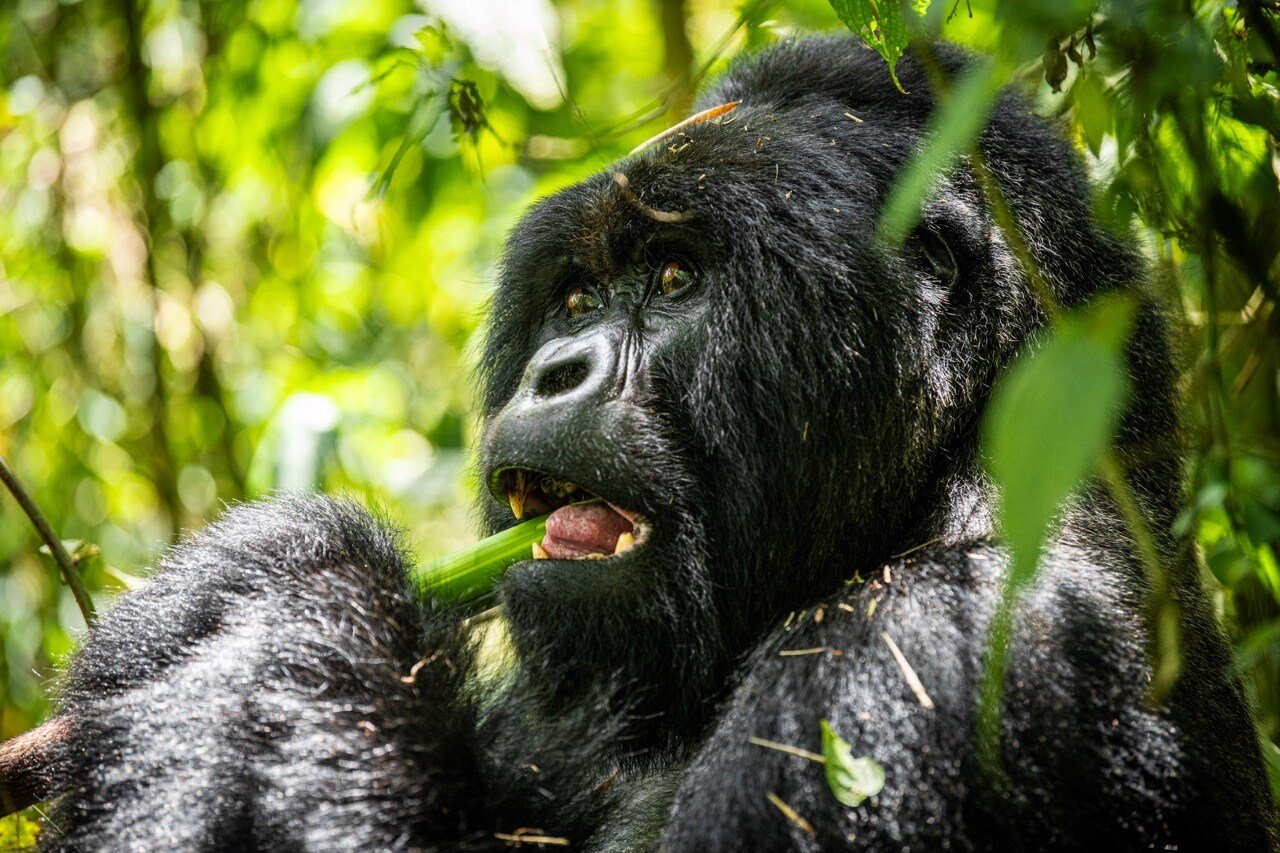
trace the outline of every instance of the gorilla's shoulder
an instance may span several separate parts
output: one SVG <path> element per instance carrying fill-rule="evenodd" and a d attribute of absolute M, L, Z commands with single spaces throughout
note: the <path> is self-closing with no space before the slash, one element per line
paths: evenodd
<path fill-rule="evenodd" d="M 225 630 L 230 622 L 251 618 L 256 610 L 277 621 L 286 620 L 288 612 L 318 613 L 344 610 L 336 602 L 365 602 L 375 595 L 388 609 L 407 610 L 414 602 L 406 572 L 408 560 L 399 531 L 378 514 L 350 500 L 314 495 L 292 495 L 234 505 L 218 520 L 170 551 L 144 587 L 122 598 L 92 629 L 92 639 L 79 654 L 67 686 L 70 695 L 91 696 L 127 687 L 178 662 L 193 643 L 208 642 Z M 348 621 L 363 616 L 360 610 L 335 614 Z"/>
<path fill-rule="evenodd" d="M 209 568 L 207 546 L 241 554 L 235 566 L 247 573 L 260 572 L 269 574 L 277 571 L 353 560 L 371 564 L 371 568 L 388 567 L 400 568 L 404 556 L 402 536 L 381 511 L 368 509 L 350 499 L 311 494 L 286 494 L 274 498 L 233 505 L 219 520 L 178 548 L 162 564 L 162 573 Z M 218 571 L 226 571 L 228 564 L 217 562 Z"/>

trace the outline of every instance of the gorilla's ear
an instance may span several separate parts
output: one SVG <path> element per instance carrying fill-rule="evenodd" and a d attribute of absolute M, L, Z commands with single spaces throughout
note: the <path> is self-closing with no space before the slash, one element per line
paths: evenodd
<path fill-rule="evenodd" d="M 959 278 L 959 262 L 951 244 L 939 228 L 924 226 L 915 231 L 913 242 L 919 255 L 922 269 L 932 274 L 941 286 L 949 290 L 955 286 Z"/>

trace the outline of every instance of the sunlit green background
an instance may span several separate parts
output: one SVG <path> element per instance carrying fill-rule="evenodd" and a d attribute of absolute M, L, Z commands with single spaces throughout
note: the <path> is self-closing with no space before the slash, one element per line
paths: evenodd
<path fill-rule="evenodd" d="M 225 503 L 283 488 L 347 491 L 384 506 L 407 528 L 420 557 L 439 555 L 471 540 L 473 390 L 468 374 L 503 235 L 529 201 L 598 168 L 682 114 L 695 83 L 741 49 L 840 25 L 825 0 L 622 0 L 253 0 L 69 0 L 16 0 L 0 9 L 0 450 L 14 465 L 62 538 L 101 548 L 81 565 L 100 608 L 133 584 L 176 537 L 205 523 Z M 1103 199 L 1109 216 L 1140 214 L 1160 285 L 1186 320 L 1187 388 L 1197 456 L 1189 473 L 1196 509 L 1183 521 L 1197 530 L 1268 738 L 1280 737 L 1280 408 L 1277 404 L 1276 266 L 1240 272 L 1196 242 L 1194 218 L 1182 217 L 1197 176 L 1155 112 L 1127 121 L 1125 87 L 1144 78 L 1107 67 L 1107 29 L 1099 28 L 1103 58 L 1065 71 L 1064 95 L 1052 92 L 1053 54 L 1020 75 L 1045 112 L 1058 114 L 1115 192 Z M 57 670 L 84 622 L 24 516 L 0 494 L 0 738 L 14 735 L 42 719 Z M 1276 73 L 1244 54 L 1188 83 L 1202 69 L 1189 60 L 1157 72 L 1204 101 L 1218 181 L 1254 225 L 1277 222 Z M 975 2 L 938 26 L 951 39 L 1015 56 L 1058 24 L 1051 14 L 1009 17 L 1000 2 Z M 1211 94 L 1241 84 L 1272 110 L 1262 121 L 1231 116 Z M 1230 41 L 1242 25 L 1224 3 L 1191 3 L 1210 37 Z"/>

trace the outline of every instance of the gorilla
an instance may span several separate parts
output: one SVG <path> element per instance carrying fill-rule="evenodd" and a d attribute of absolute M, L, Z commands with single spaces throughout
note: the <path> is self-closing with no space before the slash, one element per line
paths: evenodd
<path fill-rule="evenodd" d="M 992 383 L 1047 319 L 964 160 L 937 184 L 903 246 L 877 238 L 879 211 L 910 153 L 921 144 L 934 103 L 922 64 L 906 57 L 896 91 L 880 58 L 846 35 L 788 41 L 737 62 L 700 98 L 711 119 L 682 125 L 600 173 L 536 203 L 511 234 L 491 308 L 480 372 L 484 426 L 480 457 L 485 532 L 509 528 L 518 516 L 550 512 L 545 540 L 498 584 L 506 639 L 483 646 L 456 609 L 423 602 L 408 580 L 405 543 L 386 522 L 343 500 L 298 496 L 240 506 L 171 553 L 147 587 L 124 598 L 92 631 L 68 672 L 60 709 L 73 734 L 49 774 L 59 798 L 44 839 L 48 849 L 348 849 L 479 850 L 546 844 L 596 850 L 1268 850 L 1275 842 L 1274 811 L 1252 715 L 1190 543 L 1173 525 L 1184 503 L 1177 381 L 1168 319 L 1146 289 L 1142 256 L 1091 219 L 1090 188 L 1074 149 L 1012 92 L 1002 95 L 978 143 L 1057 300 L 1069 309 L 1105 292 L 1130 292 L 1141 306 L 1126 357 L 1132 388 L 1116 441 L 1179 604 L 1183 671 L 1167 701 L 1151 700 L 1144 573 L 1129 529 L 1105 488 L 1089 484 L 1064 505 L 1037 577 L 1015 609 L 996 775 L 980 759 L 974 727 L 988 631 L 1007 567 L 976 439 Z M 819 762 L 822 721 L 886 771 L 883 791 L 852 808 L 835 799 Z M 944 70 L 958 74 L 969 60 L 958 49 L 938 48 Z"/>

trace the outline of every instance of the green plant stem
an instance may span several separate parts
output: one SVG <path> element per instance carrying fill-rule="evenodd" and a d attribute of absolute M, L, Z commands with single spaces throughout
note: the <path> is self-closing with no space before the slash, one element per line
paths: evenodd
<path fill-rule="evenodd" d="M 504 571 L 517 562 L 531 558 L 533 545 L 541 541 L 546 531 L 546 515 L 527 521 L 432 561 L 412 570 L 411 576 L 421 595 L 454 605 L 469 605 L 486 598 L 491 592 L 494 584 Z"/>
<path fill-rule="evenodd" d="M 1151 699 L 1158 705 L 1166 701 L 1181 669 L 1181 663 L 1178 653 L 1179 635 L 1176 605 L 1172 597 L 1167 573 L 1163 569 L 1155 539 L 1124 471 L 1123 464 L 1113 449 L 1105 453 L 1099 462 L 1099 471 L 1129 527 L 1140 558 L 1145 568 L 1149 585 L 1146 606 L 1152 633 L 1149 652 L 1152 669 Z"/>

